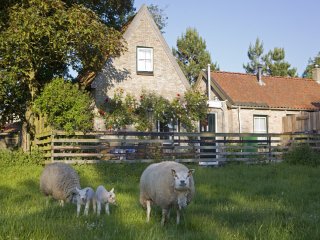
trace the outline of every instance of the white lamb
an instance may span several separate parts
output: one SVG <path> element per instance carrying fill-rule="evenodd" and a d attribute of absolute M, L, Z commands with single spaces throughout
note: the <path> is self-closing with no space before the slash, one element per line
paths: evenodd
<path fill-rule="evenodd" d="M 101 210 L 101 204 L 105 204 L 105 210 L 106 214 L 110 215 L 109 204 L 109 203 L 114 204 L 116 203 L 116 197 L 114 192 L 114 188 L 113 188 L 109 191 L 108 191 L 104 188 L 105 187 L 101 185 L 97 187 L 96 194 L 97 210 L 97 214 L 99 217 Z"/>
<path fill-rule="evenodd" d="M 88 215 L 89 210 L 90 206 L 90 202 L 92 202 L 93 210 L 94 213 L 96 213 L 96 203 L 95 194 L 94 190 L 90 187 L 87 187 L 83 189 L 76 188 L 77 193 L 78 193 L 76 198 L 77 210 L 77 216 L 79 216 L 80 215 L 81 205 L 85 205 L 84 214 L 84 215 Z"/>
<path fill-rule="evenodd" d="M 147 208 L 147 223 L 150 220 L 151 204 L 152 203 L 161 207 L 162 213 L 161 225 L 164 225 L 169 216 L 170 209 L 173 207 L 177 209 L 177 214 L 176 223 L 179 224 L 180 220 L 180 210 L 188 205 L 192 199 L 195 193 L 195 188 L 192 174 L 194 170 L 190 170 L 182 164 L 171 161 L 166 161 L 164 162 L 151 164 L 143 172 L 140 179 L 140 202 L 143 207 Z"/>

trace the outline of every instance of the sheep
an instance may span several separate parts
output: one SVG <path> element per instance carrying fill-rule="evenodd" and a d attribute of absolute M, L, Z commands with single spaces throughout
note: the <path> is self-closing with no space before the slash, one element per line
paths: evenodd
<path fill-rule="evenodd" d="M 114 188 L 113 188 L 109 191 L 106 190 L 104 186 L 101 185 L 97 187 L 96 192 L 97 213 L 98 217 L 99 216 L 101 211 L 101 204 L 105 204 L 105 208 L 106 214 L 110 215 L 109 204 L 109 203 L 114 204 L 116 204 L 116 197 L 114 192 Z"/>
<path fill-rule="evenodd" d="M 194 179 L 192 175 L 194 171 L 193 169 L 189 169 L 185 166 L 179 163 L 171 161 L 165 161 L 158 163 L 154 163 L 148 166 L 141 175 L 140 182 L 140 202 L 143 207 L 147 209 L 147 223 L 150 219 L 151 203 L 161 207 L 162 213 L 161 225 L 163 226 L 169 217 L 169 212 L 172 207 L 176 208 L 177 214 L 176 223 L 180 224 L 180 213 L 181 209 L 186 207 L 191 201 L 195 193 Z"/>
<path fill-rule="evenodd" d="M 87 188 L 80 189 L 76 187 L 77 195 L 76 202 L 75 202 L 77 205 L 77 216 L 79 216 L 81 207 L 81 205 L 85 205 L 84 215 L 88 215 L 90 204 L 90 202 L 92 202 L 93 210 L 94 213 L 96 213 L 96 205 L 95 194 L 94 190 L 90 187 L 85 187 Z"/>
<path fill-rule="evenodd" d="M 49 197 L 50 196 L 59 201 L 61 206 L 64 206 L 64 202 L 72 202 L 76 201 L 77 192 L 76 188 L 80 189 L 80 182 L 79 177 L 75 170 L 70 166 L 64 163 L 54 163 L 46 166 L 43 171 L 40 177 L 40 189 L 45 196 Z M 48 204 L 48 198 L 47 199 Z"/>

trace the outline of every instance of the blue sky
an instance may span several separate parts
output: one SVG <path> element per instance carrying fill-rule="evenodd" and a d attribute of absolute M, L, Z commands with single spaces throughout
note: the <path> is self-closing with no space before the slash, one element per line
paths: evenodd
<path fill-rule="evenodd" d="M 247 51 L 250 43 L 254 43 L 257 37 L 264 42 L 264 54 L 275 47 L 282 47 L 285 49 L 286 59 L 292 66 L 297 68 L 300 77 L 308 63 L 309 58 L 315 57 L 320 50 L 320 0 L 267 0 L 263 1 L 255 0 L 223 0 L 219 1 L 209 0 L 160 0 L 156 1 L 148 0 L 135 0 L 135 7 L 138 10 L 142 4 L 155 4 L 164 9 L 168 19 L 168 26 L 164 29 L 165 33 L 164 36 L 167 42 L 170 47 L 176 47 L 176 40 L 183 33 L 185 33 L 187 27 L 193 27 L 197 29 L 200 35 L 206 42 L 208 50 L 211 54 L 213 61 L 218 63 L 220 70 L 234 72 L 245 72 L 242 65 L 248 62 Z"/>

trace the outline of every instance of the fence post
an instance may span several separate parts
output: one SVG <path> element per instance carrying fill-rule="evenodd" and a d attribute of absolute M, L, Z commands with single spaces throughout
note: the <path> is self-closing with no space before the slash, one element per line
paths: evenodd
<path fill-rule="evenodd" d="M 54 134 L 52 131 L 51 136 L 51 160 L 53 163 L 54 159 Z"/>

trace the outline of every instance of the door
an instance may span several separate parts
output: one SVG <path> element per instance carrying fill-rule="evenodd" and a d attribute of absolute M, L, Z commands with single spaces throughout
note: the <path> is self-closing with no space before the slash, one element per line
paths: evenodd
<path fill-rule="evenodd" d="M 216 148 L 215 137 L 201 137 L 200 140 L 200 158 L 205 159 L 209 159 L 216 158 Z M 216 115 L 214 114 L 207 114 L 207 116 L 206 120 L 200 123 L 200 132 L 205 132 L 216 133 Z"/>

